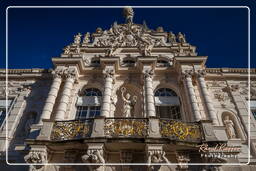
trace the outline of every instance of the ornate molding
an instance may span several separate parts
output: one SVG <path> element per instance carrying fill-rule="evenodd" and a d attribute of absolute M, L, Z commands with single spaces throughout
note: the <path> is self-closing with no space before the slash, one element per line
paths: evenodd
<path fill-rule="evenodd" d="M 25 162 L 31 164 L 33 164 L 30 166 L 32 171 L 37 171 L 42 170 L 44 166 L 43 163 L 44 164 L 48 162 L 47 159 L 47 151 L 45 150 L 35 150 L 31 151 L 25 156 L 24 157 Z M 43 165 L 33 165 L 34 164 L 41 164 Z"/>
<path fill-rule="evenodd" d="M 154 75 L 154 70 L 151 68 L 147 68 L 143 70 L 143 74 L 145 78 L 151 78 L 152 79 Z"/>
<path fill-rule="evenodd" d="M 105 77 L 106 78 L 110 78 L 114 79 L 115 74 L 115 70 L 112 68 L 105 68 L 103 71 L 103 73 Z"/>

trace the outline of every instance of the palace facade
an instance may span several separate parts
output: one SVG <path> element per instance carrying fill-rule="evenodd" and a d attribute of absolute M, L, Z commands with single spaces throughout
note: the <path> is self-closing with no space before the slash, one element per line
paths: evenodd
<path fill-rule="evenodd" d="M 83 36 L 79 33 L 74 36 L 74 41 L 63 49 L 63 53 L 58 57 L 53 57 L 52 61 L 55 67 L 53 70 L 43 69 L 16 69 L 0 70 L 0 170 L 67 171 L 118 171 L 147 170 L 157 171 L 182 170 L 194 171 L 199 170 L 256 170 L 256 69 L 238 68 L 206 68 L 205 63 L 208 56 L 197 56 L 196 47 L 187 42 L 185 36 L 181 33 L 176 34 L 164 31 L 161 26 L 154 30 L 148 28 L 146 24 L 133 24 L 134 11 L 129 7 L 123 10 L 126 21 L 123 25 L 114 23 L 108 31 L 97 28 L 95 33 L 87 33 Z M 14 164 L 24 164 L 25 162 L 31 166 L 10 166 Z M 8 73 L 8 82 L 5 81 Z M 6 159 L 10 165 L 5 164 Z M 251 80 L 248 79 L 249 71 Z"/>

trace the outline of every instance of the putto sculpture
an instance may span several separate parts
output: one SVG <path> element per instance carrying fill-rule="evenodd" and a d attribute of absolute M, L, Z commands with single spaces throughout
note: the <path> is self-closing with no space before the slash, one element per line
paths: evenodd
<path fill-rule="evenodd" d="M 131 96 L 128 92 L 125 96 L 124 93 L 127 91 L 125 87 L 123 87 L 122 86 L 121 91 L 122 98 L 124 102 L 123 111 L 123 113 L 125 117 L 131 117 L 131 114 L 134 109 L 134 107 L 137 101 L 137 96 L 133 96 L 131 100 Z"/>
<path fill-rule="evenodd" d="M 179 32 L 177 36 L 179 42 L 182 43 L 186 43 L 185 35 L 180 32 Z"/>
<path fill-rule="evenodd" d="M 126 22 L 129 23 L 133 23 L 134 12 L 132 8 L 133 7 L 126 6 L 128 7 L 124 7 L 123 14 L 126 19 Z"/>
<path fill-rule="evenodd" d="M 78 33 L 78 34 L 74 36 L 74 44 L 80 44 L 82 35 L 80 34 L 82 33 Z"/>

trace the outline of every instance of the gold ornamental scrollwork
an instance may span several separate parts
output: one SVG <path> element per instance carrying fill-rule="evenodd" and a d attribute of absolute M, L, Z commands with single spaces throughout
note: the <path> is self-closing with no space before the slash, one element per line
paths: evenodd
<path fill-rule="evenodd" d="M 185 123 L 180 121 L 172 120 L 160 120 L 161 134 L 163 137 L 167 137 L 175 139 L 182 141 L 199 141 L 201 138 L 201 133 L 199 125 L 195 123 L 196 124 L 190 123 Z"/>
<path fill-rule="evenodd" d="M 58 121 L 54 123 L 53 128 L 51 135 L 51 140 L 59 141 L 66 140 L 78 139 L 81 138 L 86 137 L 89 135 L 91 126 L 91 122 L 87 121 L 86 122 L 80 121 Z"/>
<path fill-rule="evenodd" d="M 147 136 L 148 124 L 146 119 L 106 119 L 105 122 L 105 135 L 109 136 L 132 137 L 143 137 Z"/>

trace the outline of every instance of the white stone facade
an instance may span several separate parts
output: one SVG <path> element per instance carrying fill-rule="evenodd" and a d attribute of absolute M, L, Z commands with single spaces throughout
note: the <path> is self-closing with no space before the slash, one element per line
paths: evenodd
<path fill-rule="evenodd" d="M 114 23 L 110 29 L 104 31 L 99 27 L 94 34 L 86 33 L 83 39 L 80 33 L 74 36 L 74 42 L 64 48 L 64 52 L 58 57 L 52 58 L 55 70 L 33 69 L 8 69 L 8 84 L 6 84 L 6 70 L 0 70 L 0 97 L 2 102 L 7 96 L 11 101 L 9 112 L 5 112 L 9 121 L 3 120 L 1 124 L 0 136 L 1 168 L 10 170 L 16 168 L 5 164 L 5 151 L 8 151 L 8 163 L 31 163 L 31 167 L 15 166 L 22 170 L 59 171 L 64 170 L 104 170 L 108 171 L 125 170 L 220 170 L 224 171 L 234 169 L 246 170 L 255 168 L 256 160 L 256 119 L 248 107 L 249 99 L 256 100 L 256 69 L 236 68 L 206 68 L 205 63 L 208 56 L 197 56 L 196 47 L 189 44 L 181 32 L 177 35 L 165 32 L 160 26 L 157 30 L 152 30 L 143 25 L 133 23 L 133 12 L 132 8 L 125 8 L 125 14 L 127 23 L 121 24 Z M 218 144 L 239 148 L 239 150 L 226 152 L 224 156 L 207 157 L 198 149 L 201 144 L 206 144 L 210 147 L 214 147 Z M 78 165 L 35 165 L 46 163 L 92 163 L 88 166 Z M 216 166 L 207 165 L 190 166 L 189 163 L 216 163 Z M 123 165 L 114 165 L 114 163 L 141 163 L 141 166 Z M 244 166 L 229 166 L 224 163 L 238 163 Z M 245 165 L 248 161 L 248 154 L 250 159 L 250 165 Z M 247 79 L 250 71 L 251 81 Z M 177 165 L 164 166 L 168 163 Z M 105 165 L 112 162 L 111 166 Z M 5 141 L 9 142 L 6 147 Z M 8 133 L 6 138 L 6 129 Z"/>

